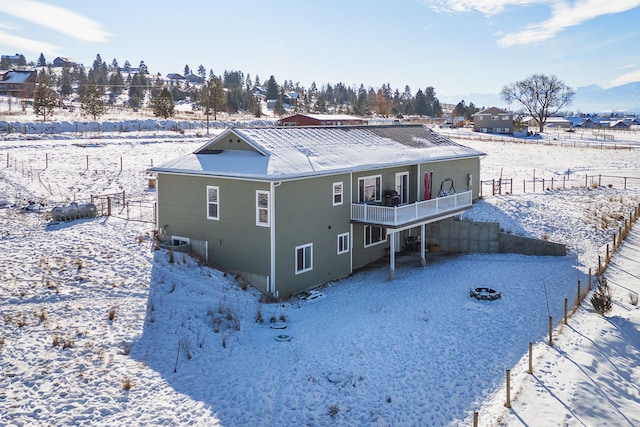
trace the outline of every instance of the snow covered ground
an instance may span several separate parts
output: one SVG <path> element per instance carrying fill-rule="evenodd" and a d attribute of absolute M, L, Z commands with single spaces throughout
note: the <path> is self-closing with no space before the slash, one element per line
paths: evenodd
<path fill-rule="evenodd" d="M 575 299 L 578 279 L 584 284 L 628 212 L 640 203 L 638 186 L 605 185 L 532 192 L 486 197 L 464 215 L 470 219 L 499 221 L 504 230 L 567 244 L 572 254 L 562 258 L 479 254 L 430 257 L 424 269 L 415 258 L 402 256 L 392 283 L 385 263 L 319 289 L 308 298 L 293 298 L 281 303 L 267 303 L 251 288 L 244 290 L 236 280 L 183 255 L 153 249 L 153 223 L 103 217 L 50 225 L 40 213 L 18 209 L 33 200 L 46 211 L 58 204 L 87 200 L 91 195 L 125 192 L 132 204 L 153 201 L 146 168 L 195 149 L 205 141 L 190 134 L 136 133 L 50 135 L 43 132 L 35 136 L 12 134 L 0 141 L 0 202 L 0 277 L 0 425 L 350 425 L 472 425 L 473 411 L 479 411 L 479 425 L 594 426 L 640 425 L 640 312 L 629 296 L 640 292 L 640 236 L 637 225 L 606 273 L 616 304 L 607 319 L 596 314 L 587 299 L 565 326 L 561 325 L 565 298 Z M 482 180 L 504 176 L 520 181 L 538 177 L 605 173 L 638 176 L 640 151 L 464 140 L 464 144 L 488 153 L 482 164 Z M 498 301 L 479 301 L 469 298 L 469 288 L 489 285 L 503 293 Z M 505 408 L 505 369 L 511 369 L 511 409 Z M 528 342 L 534 342 L 534 375 L 526 375 Z M 555 346 L 546 346 L 549 313 L 555 320 Z"/>

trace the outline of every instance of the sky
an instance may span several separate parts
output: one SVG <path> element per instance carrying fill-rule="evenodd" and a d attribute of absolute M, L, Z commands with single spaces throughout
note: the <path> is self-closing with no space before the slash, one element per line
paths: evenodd
<path fill-rule="evenodd" d="M 253 0 L 223 1 L 103 1 L 70 0 L 64 1 L 0 0 L 0 54 L 24 54 L 27 60 L 36 62 L 42 52 L 49 63 L 57 56 L 68 57 L 90 68 L 97 55 L 109 65 L 115 58 L 121 66 L 127 60 L 136 67 L 142 60 L 153 74 L 183 73 L 186 64 L 195 71 L 200 65 L 220 76 L 225 70 L 241 71 L 263 82 L 273 75 L 278 83 L 290 80 L 303 86 L 343 83 L 348 86 L 380 87 L 385 83 L 402 91 L 407 84 L 413 92 L 433 86 L 437 96 L 478 93 L 499 93 L 503 86 L 537 74 L 555 75 L 567 85 L 577 88 L 594 84 L 606 88 L 640 80 L 640 0 L 368 0 L 327 0 L 320 2 L 286 0 L 260 1 Z"/>

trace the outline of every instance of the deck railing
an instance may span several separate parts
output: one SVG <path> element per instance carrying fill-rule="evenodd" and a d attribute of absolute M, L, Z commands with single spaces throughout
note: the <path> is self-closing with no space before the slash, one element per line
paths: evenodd
<path fill-rule="evenodd" d="M 472 191 L 466 191 L 447 196 L 432 199 L 394 207 L 374 204 L 357 204 L 355 203 L 351 205 L 351 220 L 361 222 L 384 225 L 385 226 L 399 226 L 410 223 L 427 219 L 437 220 L 440 216 L 444 217 L 448 214 L 470 207 L 472 204 Z"/>

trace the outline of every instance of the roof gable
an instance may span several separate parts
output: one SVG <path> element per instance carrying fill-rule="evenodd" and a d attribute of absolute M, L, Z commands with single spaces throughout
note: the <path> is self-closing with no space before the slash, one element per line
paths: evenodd
<path fill-rule="evenodd" d="M 257 153 L 261 155 L 266 155 L 270 154 L 257 144 L 244 136 L 240 135 L 233 129 L 229 129 L 224 132 L 202 146 L 193 153 L 198 154 L 218 154 L 224 151 L 247 151 Z"/>
<path fill-rule="evenodd" d="M 483 115 L 487 115 L 506 114 L 512 114 L 507 111 L 500 109 L 496 107 L 491 107 L 478 112 L 477 112 L 471 116 Z"/>

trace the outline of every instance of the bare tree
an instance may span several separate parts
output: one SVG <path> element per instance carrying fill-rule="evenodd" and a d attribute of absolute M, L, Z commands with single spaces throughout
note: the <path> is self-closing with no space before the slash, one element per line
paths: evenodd
<path fill-rule="evenodd" d="M 535 74 L 524 80 L 504 86 L 501 92 L 501 96 L 504 101 L 510 104 L 514 101 L 519 102 L 538 123 L 540 132 L 544 132 L 544 126 L 548 117 L 555 115 L 563 108 L 571 104 L 575 95 L 574 91 L 555 76 L 553 75 L 549 76 L 541 74 Z"/>

